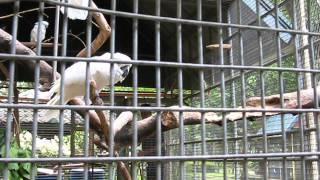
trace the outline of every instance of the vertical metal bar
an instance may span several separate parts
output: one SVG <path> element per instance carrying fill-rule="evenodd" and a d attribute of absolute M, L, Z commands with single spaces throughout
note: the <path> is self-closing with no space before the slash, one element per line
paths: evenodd
<path fill-rule="evenodd" d="M 287 137 L 286 136 L 286 132 L 284 118 L 284 114 L 281 114 L 281 122 L 282 142 L 282 152 L 286 152 L 287 146 L 286 142 Z M 276 32 L 276 44 L 277 50 L 278 66 L 281 67 L 282 67 L 282 59 L 281 44 L 280 33 L 278 32 Z M 283 78 L 283 72 L 280 71 L 279 74 L 279 85 L 280 101 L 281 99 L 280 106 L 282 108 L 284 108 L 284 99 L 283 95 L 284 91 Z M 279 28 L 279 13 L 278 0 L 276 0 L 274 1 L 275 11 L 275 20 L 276 28 Z M 287 179 L 287 161 L 286 157 L 283 157 L 282 164 L 282 177 L 283 179 Z"/>
<path fill-rule="evenodd" d="M 301 57 L 300 59 L 298 48 L 299 44 L 297 34 L 293 34 L 294 50 L 295 67 L 297 68 L 301 68 Z M 304 122 L 303 117 L 301 113 L 298 114 L 298 115 L 300 127 L 299 131 L 300 135 L 300 151 L 303 152 L 305 151 L 304 142 Z M 301 101 L 301 93 L 300 91 L 302 87 L 301 82 L 301 74 L 299 71 L 296 75 L 297 81 L 297 103 L 298 109 L 301 109 L 302 108 Z M 292 3 L 292 12 L 293 16 L 292 21 L 293 29 L 296 30 L 298 29 L 297 24 L 298 19 L 297 18 L 297 13 L 296 9 L 297 5 L 295 0 L 293 0 Z M 306 166 L 305 157 L 301 157 L 301 179 L 306 179 Z M 302 8 L 306 8 L 304 7 L 299 7 Z"/>
<path fill-rule="evenodd" d="M 72 110 L 71 113 L 71 117 L 70 117 L 71 119 L 70 124 L 71 122 L 70 142 L 70 156 L 73 157 L 75 156 L 75 139 L 76 127 L 76 123 L 75 121 L 76 115 L 74 110 Z"/>
<path fill-rule="evenodd" d="M 43 24 L 44 2 L 39 2 L 38 21 L 37 38 L 36 36 L 37 41 L 36 46 L 36 54 L 39 56 L 41 56 L 41 49 L 42 51 L 41 42 L 41 37 L 43 25 Z M 32 130 L 33 128 L 32 137 L 32 157 L 35 158 L 36 156 L 36 142 L 38 127 L 38 109 L 34 109 L 33 117 Z M 39 60 L 36 61 L 36 62 L 34 78 L 34 103 L 35 105 L 39 103 L 38 100 L 39 83 L 40 73 L 40 69 Z M 35 179 L 35 177 L 37 173 L 36 163 L 32 163 L 31 174 L 31 179 Z"/>
<path fill-rule="evenodd" d="M 58 49 L 59 37 L 59 33 L 60 17 L 60 6 L 58 5 L 56 6 L 55 15 L 55 19 L 54 36 L 54 43 L 53 52 L 53 56 L 56 57 L 58 56 L 59 48 Z M 56 79 L 57 65 L 57 61 L 54 61 L 52 67 L 53 74 L 52 81 L 53 83 Z M 61 171 L 61 166 L 59 166 L 59 171 Z M 60 132 L 60 129 L 59 130 Z"/>
<path fill-rule="evenodd" d="M 135 157 L 137 156 L 137 150 L 136 148 L 138 144 L 138 141 L 137 136 L 138 138 L 137 123 L 138 115 L 136 111 L 134 111 L 133 118 L 133 124 L 132 122 L 133 129 L 133 134 L 132 149 L 131 147 L 132 152 L 132 156 Z M 132 70 L 133 72 L 133 106 L 136 107 L 138 106 L 138 67 L 134 65 Z M 135 17 L 135 19 L 133 19 L 133 58 L 134 60 L 138 60 L 138 21 Z M 133 180 L 137 179 L 137 163 L 133 162 L 132 163 L 132 172 L 131 172 Z M 134 0 L 133 3 L 133 11 L 134 13 L 138 13 L 139 2 L 138 0 Z"/>
<path fill-rule="evenodd" d="M 225 108 L 226 106 L 226 97 L 225 90 L 226 92 L 225 83 L 225 71 L 222 67 L 220 70 L 220 74 L 221 78 L 220 80 L 221 84 L 220 91 L 221 89 L 221 108 Z M 227 124 L 226 115 L 223 111 L 222 115 L 223 125 L 223 154 L 226 155 L 228 154 L 228 148 L 227 129 Z M 219 51 L 219 57 L 220 65 L 224 65 L 223 43 L 223 32 L 221 27 L 218 27 L 218 31 Z M 221 0 L 217 0 L 217 21 L 220 23 L 222 23 L 222 4 Z M 227 179 L 227 163 L 226 158 L 223 162 L 223 171 L 224 179 Z"/>
<path fill-rule="evenodd" d="M 54 40 L 53 55 L 54 57 L 58 56 L 58 51 L 59 51 L 58 47 L 59 39 L 59 33 L 60 17 L 60 6 L 58 5 L 56 5 L 55 14 L 55 18 L 54 35 Z M 53 73 L 52 81 L 53 83 L 56 79 L 57 65 L 57 61 L 53 61 L 53 63 L 52 67 L 53 71 L 52 73 Z"/>
<path fill-rule="evenodd" d="M 64 9 L 63 19 L 62 38 L 62 47 L 61 56 L 65 57 L 66 55 L 67 57 L 67 41 L 68 21 L 68 9 L 66 6 Z M 63 157 L 63 144 L 64 126 L 64 118 L 63 113 L 64 115 L 64 110 L 62 109 L 60 110 L 59 119 L 59 148 L 58 157 Z M 60 78 L 60 97 L 59 104 L 62 105 L 63 103 L 65 94 L 64 89 L 65 71 L 66 65 L 64 61 L 61 61 L 60 66 L 61 77 Z M 61 164 L 59 164 L 58 171 L 58 178 L 59 180 L 63 179 L 62 174 L 62 168 Z"/>
<path fill-rule="evenodd" d="M 155 32 L 156 38 L 155 36 L 156 42 L 155 46 L 156 50 L 156 61 L 159 62 L 160 62 L 161 56 L 161 50 L 160 23 L 158 20 L 155 25 Z M 161 134 L 162 136 L 161 121 L 161 117 L 159 112 L 157 112 L 157 125 L 156 130 L 157 148 L 156 146 L 157 152 L 157 156 L 161 156 L 161 149 L 162 139 Z M 156 101 L 157 107 L 161 107 L 161 71 L 160 67 L 157 66 L 156 69 Z M 156 169 L 156 178 L 157 180 L 161 180 L 162 179 L 161 166 L 162 166 L 161 162 L 157 162 Z M 156 13 L 155 11 L 156 16 L 160 16 L 161 12 L 161 0 L 156 0 Z"/>
<path fill-rule="evenodd" d="M 308 38 L 310 62 L 311 66 L 311 69 L 316 69 L 317 65 L 316 64 L 315 54 L 314 43 L 314 37 L 310 35 L 309 34 Z M 317 109 L 319 108 L 319 103 L 317 87 L 317 82 L 316 73 L 312 73 L 312 86 L 314 89 L 314 108 Z M 317 151 L 320 151 L 320 133 L 318 117 L 319 119 L 319 113 L 316 112 L 312 114 L 314 119 L 316 130 L 316 137 Z M 311 7 L 312 9 L 311 1 L 309 0 L 307 2 L 307 15 L 308 23 L 307 25 L 308 31 L 312 31 L 312 22 Z M 319 178 L 320 172 L 320 158 L 318 158 L 317 165 L 317 176 L 314 176 Z"/>
<path fill-rule="evenodd" d="M 88 58 L 91 57 L 91 50 L 92 30 L 92 23 L 91 25 L 92 19 L 92 13 L 90 10 L 88 13 L 88 16 L 86 20 L 86 39 L 87 53 L 86 55 Z M 89 113 L 90 112 L 86 111 L 84 121 L 84 156 L 87 157 L 89 156 Z M 86 63 L 86 67 L 85 86 L 85 94 L 84 98 L 85 102 L 86 105 L 90 105 L 90 81 L 91 77 L 90 68 L 90 61 L 87 61 Z M 88 179 L 88 172 L 89 168 L 87 163 L 84 163 L 84 172 L 83 177 L 84 179 Z M 90 7 L 92 7 L 92 0 L 89 0 L 88 5 Z"/>
<path fill-rule="evenodd" d="M 265 112 L 262 112 L 262 121 L 263 141 L 263 152 L 266 153 L 268 152 L 268 147 L 266 127 L 267 127 L 266 122 L 266 117 Z M 258 42 L 259 60 L 259 64 L 260 66 L 264 66 L 263 51 L 263 46 L 262 35 L 261 31 L 257 31 L 258 38 Z M 265 86 L 264 71 L 260 71 L 260 76 L 261 102 L 261 108 L 265 108 Z M 260 7 L 261 1 L 262 0 L 256 0 L 256 4 L 257 20 L 257 25 L 259 26 L 263 25 L 261 23 L 261 15 L 260 17 L 261 11 Z M 266 158 L 265 157 L 263 161 L 264 167 L 264 179 L 268 179 L 268 159 Z"/>
<path fill-rule="evenodd" d="M 108 146 L 109 150 L 109 157 L 113 157 L 114 155 L 114 133 L 113 135 L 114 123 L 115 115 L 113 111 L 110 110 L 110 123 L 109 140 Z M 110 106 L 114 106 L 115 105 L 114 94 L 114 85 L 113 87 L 114 81 L 115 81 L 113 75 L 114 77 L 115 72 L 114 63 L 111 63 L 110 66 Z M 114 163 L 110 162 L 109 167 L 109 180 L 112 180 L 114 175 L 114 169 L 113 164 Z"/>
<path fill-rule="evenodd" d="M 184 143 L 185 139 L 184 131 L 184 127 L 183 112 L 179 112 L 179 153 L 181 156 L 185 155 Z M 177 61 L 182 64 L 182 26 L 179 22 L 176 27 L 177 29 L 176 35 L 177 37 Z M 183 105 L 183 72 L 181 68 L 178 68 L 178 77 L 177 75 L 178 81 L 178 95 L 179 97 L 178 102 L 180 109 Z M 185 163 L 181 160 L 179 165 L 180 173 L 180 178 L 181 180 L 186 178 L 185 175 Z M 177 18 L 180 19 L 182 18 L 182 4 L 181 0 L 177 0 Z"/>
<path fill-rule="evenodd" d="M 12 40 L 10 48 L 10 54 L 16 54 L 16 43 L 17 39 L 18 23 L 18 14 L 20 7 L 20 0 L 16 0 L 14 3 L 13 9 L 14 13 L 12 27 Z M 7 111 L 6 133 L 5 142 L 5 157 L 8 158 L 10 157 L 10 150 L 11 138 L 12 132 L 11 134 L 12 128 L 13 112 L 12 108 L 8 108 Z M 8 100 L 8 104 L 12 104 L 13 102 L 14 77 L 15 73 L 15 62 L 14 60 L 10 60 L 9 65 L 9 79 Z M 9 179 L 9 174 L 8 163 L 6 163 L 4 168 L 3 171 L 3 175 L 4 179 Z"/>
<path fill-rule="evenodd" d="M 232 108 L 236 108 L 236 97 L 235 82 L 234 79 L 231 83 L 231 106 Z M 234 179 L 237 180 L 238 178 L 239 170 L 238 165 L 239 167 L 239 163 L 240 162 L 236 161 L 234 163 L 234 175 L 235 173 Z M 231 66 L 234 65 L 233 50 L 233 48 L 232 48 L 231 48 L 229 52 L 229 62 Z M 238 131 L 237 133 L 238 124 L 236 120 L 233 124 L 234 131 L 233 133 L 235 138 L 239 137 L 238 136 Z M 239 144 L 240 145 L 237 139 L 235 139 L 235 149 L 234 153 L 236 154 L 240 153 L 238 151 Z M 228 24 L 231 24 L 231 11 L 229 7 L 227 14 L 228 18 Z M 232 36 L 232 31 L 231 27 L 228 27 L 227 32 L 227 36 L 230 37 Z M 230 76 L 233 77 L 235 76 L 234 69 L 231 69 L 230 72 Z M 233 47 L 233 41 L 231 38 L 228 42 L 231 46 L 231 47 Z"/>
<path fill-rule="evenodd" d="M 246 114 L 247 113 L 243 112 L 243 143 L 243 152 L 244 154 L 248 153 L 248 146 L 247 129 L 247 123 Z M 240 70 L 241 88 L 241 102 L 242 108 L 246 109 L 246 102 L 245 79 L 245 75 L 243 70 Z M 240 29 L 238 29 L 239 43 L 239 53 L 240 65 L 242 66 L 246 65 L 244 63 L 243 46 L 243 43 L 242 30 Z M 241 12 L 242 5 L 242 1 L 240 0 L 237 1 L 238 17 L 238 24 L 242 24 L 242 10 Z M 248 163 L 247 158 L 244 158 L 243 165 L 243 179 L 248 179 Z"/>
<path fill-rule="evenodd" d="M 198 49 L 198 58 L 199 64 L 203 64 L 203 44 L 202 27 L 200 24 L 197 29 Z M 202 155 L 206 155 L 206 128 L 204 116 L 204 113 L 201 113 L 201 150 Z M 205 70 L 201 69 L 199 71 L 199 76 L 200 88 L 199 86 L 200 92 L 200 108 L 204 108 L 205 106 L 204 87 L 204 71 Z M 200 21 L 202 20 L 202 0 L 197 0 L 197 20 Z M 206 178 L 206 161 L 202 161 L 202 179 L 205 180 Z"/>
<path fill-rule="evenodd" d="M 108 145 L 109 149 L 109 157 L 113 157 L 114 155 L 114 122 L 115 116 L 113 111 L 110 111 L 110 122 L 109 141 Z M 116 17 L 115 15 L 111 15 L 110 24 L 111 22 L 111 27 L 110 48 L 111 58 L 113 58 L 115 50 L 115 43 L 116 23 Z M 114 79 L 115 70 L 114 67 L 114 63 L 111 63 L 110 66 L 110 105 L 112 108 L 115 104 L 114 95 L 114 87 L 113 85 L 115 80 Z M 113 163 L 110 163 L 109 166 L 109 172 L 108 177 L 109 175 L 109 180 L 113 180 L 113 176 L 114 170 L 113 172 L 114 166 L 113 168 Z M 116 10 L 116 5 L 117 1 L 115 0 L 111 0 L 111 10 Z"/>
<path fill-rule="evenodd" d="M 183 112 L 179 112 L 179 153 L 182 157 L 185 153 L 184 146 L 185 137 L 184 139 L 184 127 L 183 116 Z M 177 61 L 182 64 L 182 26 L 180 23 L 177 23 L 177 30 L 176 34 L 177 38 Z M 178 101 L 179 107 L 182 107 L 183 105 L 183 94 L 182 89 L 183 84 L 182 83 L 183 73 L 181 68 L 178 68 L 178 77 L 177 75 L 178 81 L 178 93 L 179 97 Z M 182 161 L 181 160 L 179 165 L 180 173 L 180 179 L 185 179 L 185 163 Z M 182 4 L 181 0 L 177 0 L 177 18 L 181 19 L 182 17 Z"/>

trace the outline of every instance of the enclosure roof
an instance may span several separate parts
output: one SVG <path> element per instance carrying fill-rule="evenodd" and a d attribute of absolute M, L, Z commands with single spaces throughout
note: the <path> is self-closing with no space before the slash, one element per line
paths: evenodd
<path fill-rule="evenodd" d="M 287 16 L 281 11 L 278 12 L 279 16 L 279 28 L 286 29 L 292 29 L 292 24 Z M 259 5 L 261 10 L 260 12 L 260 16 L 262 16 L 269 11 L 271 11 L 274 7 L 274 5 L 272 1 L 268 0 L 261 0 Z M 273 13 L 266 15 L 262 18 L 262 21 L 268 25 L 270 27 L 276 28 L 276 21 L 275 14 Z M 256 2 L 258 2 L 255 0 L 243 0 L 244 3 L 256 14 L 257 14 Z M 286 33 L 280 33 L 280 39 L 287 43 L 289 42 L 292 36 L 290 34 Z"/>
<path fill-rule="evenodd" d="M 282 128 L 281 121 L 282 123 L 281 116 L 283 115 L 276 115 L 268 117 L 267 116 L 266 125 L 266 133 L 277 133 L 282 131 L 281 128 Z M 298 122 L 299 118 L 298 117 L 300 116 L 289 114 L 285 114 L 284 113 L 283 118 L 285 129 L 286 131 L 290 130 L 294 128 L 296 128 L 296 126 Z M 263 130 L 264 129 L 260 129 L 257 133 L 258 134 L 262 134 Z"/>
<path fill-rule="evenodd" d="M 19 118 L 21 123 L 33 123 L 34 117 L 34 110 L 30 109 L 19 109 Z M 46 110 L 38 110 L 38 123 L 50 123 L 55 124 L 59 123 L 59 120 L 55 119 L 47 119 L 43 116 L 46 112 Z M 7 121 L 7 109 L 0 109 L 0 123 L 1 125 L 5 125 Z M 64 110 L 64 114 L 63 118 L 64 124 L 71 124 L 71 111 L 69 110 Z M 75 124 L 83 124 L 83 120 L 82 117 L 75 113 Z"/>

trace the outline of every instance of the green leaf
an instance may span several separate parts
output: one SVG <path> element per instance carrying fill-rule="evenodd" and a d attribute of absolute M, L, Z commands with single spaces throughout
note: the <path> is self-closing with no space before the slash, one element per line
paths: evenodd
<path fill-rule="evenodd" d="M 10 157 L 18 157 L 18 155 L 19 149 L 18 149 L 11 147 L 10 152 Z"/>
<path fill-rule="evenodd" d="M 21 179 L 19 175 L 18 171 L 10 171 L 9 178 L 11 180 L 20 180 Z"/>
<path fill-rule="evenodd" d="M 31 179 L 31 175 L 27 173 L 21 175 L 23 176 L 23 177 L 27 179 Z"/>
<path fill-rule="evenodd" d="M 8 169 L 11 170 L 18 170 L 19 168 L 19 164 L 17 163 L 9 163 L 8 165 Z"/>
<path fill-rule="evenodd" d="M 0 153 L 3 158 L 5 155 L 5 145 L 3 145 L 2 147 L 1 145 Z"/>
<path fill-rule="evenodd" d="M 29 171 L 31 170 L 31 164 L 29 163 L 22 163 L 21 165 L 24 170 Z"/>
<path fill-rule="evenodd" d="M 0 169 L 4 169 L 5 165 L 4 163 L 0 163 Z"/>
<path fill-rule="evenodd" d="M 17 153 L 17 157 L 23 158 L 28 157 L 28 151 L 29 150 L 19 149 Z"/>
<path fill-rule="evenodd" d="M 20 176 L 21 176 L 27 179 L 31 179 L 30 172 L 31 172 L 29 168 L 29 170 L 25 170 L 21 168 L 20 170 L 19 168 L 19 172 Z"/>

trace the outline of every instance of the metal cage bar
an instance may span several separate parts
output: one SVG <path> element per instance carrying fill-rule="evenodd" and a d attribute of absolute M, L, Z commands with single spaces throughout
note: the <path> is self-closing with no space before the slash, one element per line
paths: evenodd
<path fill-rule="evenodd" d="M 306 1 L 307 7 L 300 7 L 299 1 L 244 0 L 230 1 L 216 0 L 210 8 L 205 7 L 208 2 L 200 0 L 193 2 L 155 0 L 150 6 L 145 0 L 133 0 L 125 6 L 116 0 L 112 0 L 110 4 L 99 2 L 102 8 L 94 8 L 92 0 L 85 6 L 75 5 L 66 0 L 62 1 L 44 0 L 16 0 L 13 7 L 12 30 L 12 41 L 9 52 L 3 52 L 0 47 L 0 59 L 9 59 L 8 100 L 0 103 L 0 109 L 7 109 L 4 154 L 0 159 L 0 165 L 4 164 L 2 175 L 4 179 L 10 179 L 10 163 L 32 163 L 31 179 L 37 179 L 37 165 L 54 164 L 58 166 L 57 179 L 63 179 L 65 175 L 64 164 L 71 163 L 83 163 L 83 179 L 91 179 L 90 174 L 96 164 L 106 169 L 104 178 L 112 180 L 121 173 L 115 173 L 119 168 L 114 164 L 125 163 L 133 179 L 144 177 L 151 179 L 146 173 L 148 164 L 155 163 L 155 179 L 249 179 L 253 173 L 263 179 L 271 179 L 278 170 L 280 179 L 290 179 L 293 174 L 299 179 L 308 179 L 320 176 L 320 157 L 319 102 L 317 88 L 319 59 L 317 57 L 316 41 L 320 36 L 320 32 L 312 30 L 311 0 Z M 30 60 L 35 61 L 33 89 L 38 89 L 41 76 L 40 61 L 51 62 L 54 75 L 58 68 L 61 74 L 59 91 L 61 92 L 59 105 L 46 105 L 40 103 L 40 91 L 34 91 L 32 104 L 15 103 L 13 97 L 16 63 Z M 93 13 L 98 12 L 110 17 L 111 32 L 109 44 L 102 47 L 110 50 L 110 60 L 92 58 L 91 50 L 87 51 L 86 57 L 71 57 L 68 48 L 71 44 L 67 35 L 72 22 L 67 17 L 71 8 L 89 11 L 85 26 L 86 49 L 92 49 L 92 36 L 95 32 L 92 25 Z M 55 8 L 53 35 L 52 57 L 43 52 L 43 44 L 38 40 L 36 44 L 35 57 L 16 53 L 19 21 L 20 2 L 38 2 L 39 9 L 37 17 L 38 24 L 37 39 L 40 39 L 41 27 L 45 18 L 44 12 L 47 4 Z M 13 109 L 25 109 L 33 111 L 31 157 L 19 158 L 10 156 L 12 137 L 11 133 L 14 118 Z M 57 157 L 38 157 L 39 115 L 42 110 L 52 110 L 59 111 L 58 126 L 58 144 Z M 67 64 L 78 62 L 86 62 L 84 105 L 71 106 L 64 103 Z M 105 143 L 105 152 L 100 152 L 101 158 L 89 152 L 90 110 L 108 111 L 110 124 L 109 142 Z M 65 133 L 68 128 L 64 115 L 68 110 L 75 111 L 80 110 L 86 112 L 82 122 L 83 140 L 81 156 L 67 157 L 63 154 Z M 110 86 L 107 90 L 109 94 L 104 105 L 90 105 L 90 80 L 92 64 L 100 62 L 110 66 Z M 139 112 L 150 112 L 155 119 L 153 126 L 155 143 L 150 156 L 140 156 L 144 153 L 139 147 L 144 134 L 139 134 L 139 123 L 143 120 Z M 134 115 L 125 127 L 132 136 L 126 140 L 130 152 L 118 155 L 116 151 L 124 147 L 116 147 L 115 127 L 117 121 L 116 114 L 127 110 Z M 131 96 L 123 99 L 124 103 L 117 100 L 116 76 L 118 72 L 117 65 L 121 63 L 132 65 L 130 87 Z M 140 73 L 147 68 L 154 69 L 151 90 L 154 95 L 150 98 L 153 103 L 150 107 L 140 106 L 147 98 L 141 96 L 140 80 L 149 74 Z M 291 109 L 287 107 L 288 74 L 293 74 L 297 108 Z M 313 107 L 306 109 L 303 105 L 303 84 L 307 81 L 313 85 Z M 116 59 L 116 52 L 121 49 L 130 49 L 132 60 Z M 172 118 L 177 118 L 173 128 L 169 130 L 163 119 L 163 114 L 172 112 Z M 122 22 L 130 25 L 127 42 L 120 42 Z M 279 100 L 277 105 L 270 109 L 266 98 L 275 91 Z M 279 24 L 284 11 L 292 25 L 292 29 L 285 29 Z M 280 114 L 277 130 L 270 130 L 270 119 L 275 116 L 267 113 Z M 147 43 L 142 40 L 147 37 L 154 51 L 146 55 L 142 53 Z M 256 108 L 252 108 L 246 101 L 251 97 L 256 97 L 260 100 Z M 287 125 L 286 114 L 297 114 L 294 124 Z M 267 57 L 270 44 L 274 46 L 273 53 L 275 61 L 269 62 Z M 220 126 L 208 121 L 210 113 L 216 113 Z M 190 122 L 188 114 L 199 113 L 199 122 Z M 228 119 L 229 113 L 239 113 L 242 117 L 236 121 Z M 306 30 L 302 29 L 299 24 L 302 17 L 308 19 Z M 271 10 L 265 12 L 261 5 L 267 1 L 272 4 Z M 173 82 L 171 92 L 166 90 L 166 79 Z M 270 73 L 277 77 L 270 91 Z M 210 43 L 216 43 L 214 50 L 203 48 Z M 291 57 L 294 65 L 286 65 L 287 57 Z M 307 36 L 307 43 L 302 46 L 299 40 Z M 308 114 L 314 119 L 314 125 L 309 125 Z M 249 77 L 254 77 L 255 87 L 251 87 Z M 251 121 L 250 113 L 256 113 L 255 122 Z M 60 23 L 60 7 L 64 7 L 64 12 Z M 288 42 L 283 41 L 283 35 L 291 36 Z M 274 25 L 269 25 L 264 18 L 270 18 Z M 287 45 L 292 48 L 289 54 L 285 52 Z M 302 9 L 307 11 L 306 18 L 301 15 Z M 251 42 L 246 39 L 251 34 L 254 38 Z M 250 64 L 250 58 L 256 58 L 254 64 Z M 125 43 L 130 44 L 128 48 L 121 47 Z M 308 61 L 302 54 L 308 52 Z M 310 64 L 310 68 L 304 65 L 307 60 Z M 173 102 L 168 100 L 169 95 L 174 98 Z M 185 107 L 189 100 L 192 107 Z M 170 69 L 174 73 L 171 77 L 168 73 Z M 247 21 L 246 15 L 254 18 Z M 61 50 L 58 42 L 61 35 Z M 205 86 L 210 82 L 212 86 Z M 146 10 L 147 5 L 151 10 Z M 310 74 L 310 79 L 305 77 Z M 169 108 L 174 103 L 178 104 Z"/>

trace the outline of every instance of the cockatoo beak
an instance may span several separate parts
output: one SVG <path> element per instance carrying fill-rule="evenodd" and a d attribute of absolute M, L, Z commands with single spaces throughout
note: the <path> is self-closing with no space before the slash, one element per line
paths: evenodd
<path fill-rule="evenodd" d="M 128 76 L 131 66 L 131 63 L 130 65 L 128 64 L 129 65 L 124 65 L 119 68 L 123 71 L 123 72 L 121 76 L 123 77 L 120 79 L 122 79 L 121 82 Z"/>

